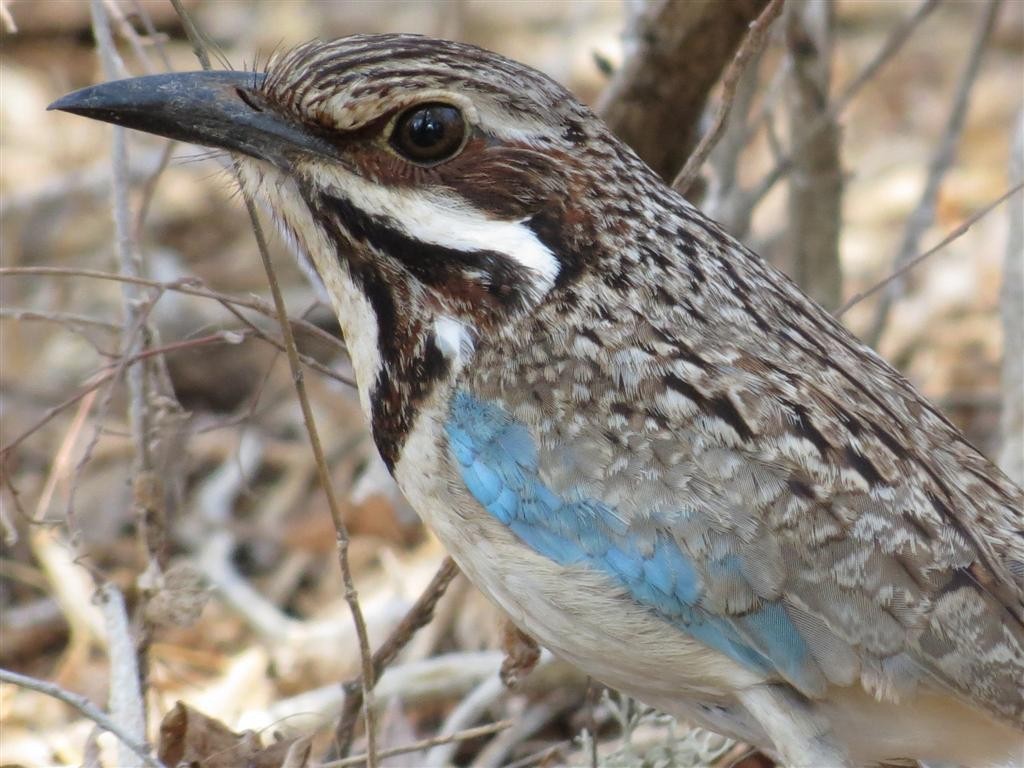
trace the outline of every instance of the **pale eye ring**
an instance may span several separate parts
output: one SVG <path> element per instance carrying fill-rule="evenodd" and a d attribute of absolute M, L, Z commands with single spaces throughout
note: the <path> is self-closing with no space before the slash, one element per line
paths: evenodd
<path fill-rule="evenodd" d="M 461 110 L 448 104 L 438 102 L 418 105 L 407 110 L 399 116 L 395 123 L 389 140 L 393 149 L 408 160 L 422 164 L 433 164 L 452 158 L 462 149 L 466 132 L 466 125 Z"/>

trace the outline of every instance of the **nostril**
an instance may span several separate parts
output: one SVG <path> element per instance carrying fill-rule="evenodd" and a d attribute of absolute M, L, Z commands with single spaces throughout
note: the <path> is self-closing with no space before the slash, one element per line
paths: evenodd
<path fill-rule="evenodd" d="M 258 105 L 250 92 L 244 88 L 236 87 L 235 90 L 238 97 L 248 106 L 256 112 L 260 112 L 264 111 L 263 108 Z"/>

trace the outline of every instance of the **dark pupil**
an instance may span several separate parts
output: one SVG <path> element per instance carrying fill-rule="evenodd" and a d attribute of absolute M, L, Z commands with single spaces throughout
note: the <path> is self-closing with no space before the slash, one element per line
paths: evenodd
<path fill-rule="evenodd" d="M 411 109 L 400 117 L 391 139 L 392 146 L 402 155 L 415 162 L 436 162 L 450 158 L 460 149 L 465 133 L 465 126 L 460 111 L 455 107 L 441 103 L 423 105 Z"/>
<path fill-rule="evenodd" d="M 442 110 L 448 110 L 448 108 L 427 108 L 416 113 L 409 122 L 408 133 L 410 141 L 418 147 L 423 149 L 427 149 L 443 141 L 445 135 L 446 123 Z"/>

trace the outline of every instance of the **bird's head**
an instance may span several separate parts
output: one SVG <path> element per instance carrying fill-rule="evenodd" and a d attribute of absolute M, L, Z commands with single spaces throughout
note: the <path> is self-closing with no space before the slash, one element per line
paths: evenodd
<path fill-rule="evenodd" d="M 230 150 L 239 157 L 244 183 L 270 210 L 312 268 L 338 313 L 356 370 L 363 402 L 375 422 L 428 394 L 434 381 L 455 376 L 481 345 L 511 331 L 517 318 L 554 299 L 600 258 L 599 230 L 608 226 L 600 201 L 620 186 L 625 165 L 633 172 L 650 173 L 591 113 L 560 85 L 528 67 L 472 46 L 408 35 L 371 35 L 305 44 L 275 59 L 265 72 L 194 72 L 151 76 L 102 84 L 70 94 L 50 107 L 185 141 Z"/>

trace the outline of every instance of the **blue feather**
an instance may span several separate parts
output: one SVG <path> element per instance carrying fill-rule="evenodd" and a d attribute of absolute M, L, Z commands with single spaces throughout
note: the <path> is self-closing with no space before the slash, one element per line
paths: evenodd
<path fill-rule="evenodd" d="M 780 674 L 806 689 L 816 687 L 808 646 L 780 603 L 763 603 L 756 610 L 741 616 L 717 616 L 701 604 L 705 578 L 742 578 L 742 560 L 734 554 L 703 564 L 703 575 L 665 527 L 647 523 L 642 530 L 631 530 L 627 522 L 601 500 L 589 498 L 566 499 L 553 492 L 541 479 L 536 445 L 528 430 L 496 405 L 481 401 L 461 390 L 454 395 L 446 428 L 451 452 L 469 493 L 495 518 L 510 528 L 528 547 L 562 565 L 587 565 L 603 572 L 639 602 L 697 640 L 764 674 Z"/>

